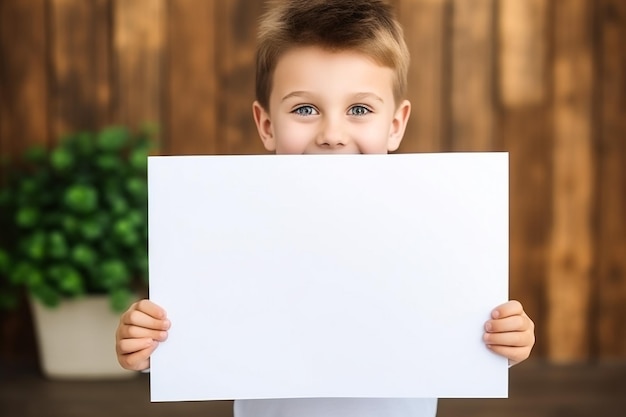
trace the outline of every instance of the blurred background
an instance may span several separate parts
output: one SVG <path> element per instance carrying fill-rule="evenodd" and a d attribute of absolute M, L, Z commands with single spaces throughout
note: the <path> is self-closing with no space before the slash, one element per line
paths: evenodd
<path fill-rule="evenodd" d="M 626 202 L 626 1 L 614 0 L 393 0 L 412 56 L 409 84 L 413 112 L 400 152 L 477 151 L 506 151 L 510 153 L 510 297 L 521 301 L 536 324 L 537 343 L 531 358 L 542 366 L 527 365 L 526 381 L 534 381 L 534 373 L 551 366 L 589 367 L 622 366 L 606 386 L 626 388 Z M 31 144 L 51 145 L 68 132 L 99 129 L 114 123 L 136 128 L 147 121 L 160 126 L 158 154 L 264 154 L 251 114 L 254 89 L 254 56 L 256 24 L 264 2 L 244 0 L 0 0 L 0 155 L 17 155 Z M 28 308 L 0 314 L 0 364 L 37 365 L 37 350 Z"/>

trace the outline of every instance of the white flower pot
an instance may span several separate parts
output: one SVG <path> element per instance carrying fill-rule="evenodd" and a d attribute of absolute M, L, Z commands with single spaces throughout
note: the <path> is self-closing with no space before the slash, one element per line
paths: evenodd
<path fill-rule="evenodd" d="M 90 296 L 80 299 L 63 301 L 59 306 L 50 309 L 33 298 L 30 303 L 33 313 L 33 319 L 39 347 L 39 354 L 42 371 L 48 377 L 54 379 L 120 379 L 132 377 L 138 373 L 123 369 L 117 361 L 115 350 L 115 332 L 121 315 L 111 310 L 107 296 Z"/>

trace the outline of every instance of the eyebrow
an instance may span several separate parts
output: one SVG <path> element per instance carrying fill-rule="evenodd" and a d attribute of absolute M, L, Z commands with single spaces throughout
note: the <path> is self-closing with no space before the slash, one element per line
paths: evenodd
<path fill-rule="evenodd" d="M 373 93 L 369 92 L 361 92 L 353 95 L 352 97 L 356 100 L 362 100 L 367 98 L 377 100 L 384 104 L 384 100 L 379 96 Z M 309 98 L 314 95 L 309 92 L 305 91 L 293 91 L 284 96 L 281 101 L 282 102 L 290 98 L 295 97 Z"/>
<path fill-rule="evenodd" d="M 358 100 L 360 100 L 368 98 L 376 100 L 382 102 L 380 103 L 384 103 L 384 100 L 379 96 L 373 93 L 369 92 L 361 92 L 363 93 L 359 93 L 355 94 L 354 98 Z"/>
<path fill-rule="evenodd" d="M 311 95 L 305 91 L 293 91 L 284 96 L 281 101 L 282 102 L 290 98 L 295 97 L 308 97 Z"/>

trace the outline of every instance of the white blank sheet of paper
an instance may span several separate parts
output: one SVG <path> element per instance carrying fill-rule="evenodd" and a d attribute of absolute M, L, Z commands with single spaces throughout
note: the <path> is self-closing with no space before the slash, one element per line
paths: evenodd
<path fill-rule="evenodd" d="M 508 300 L 508 153 L 436 153 L 384 155 L 338 155 L 190 156 L 149 158 L 149 245 L 150 299 L 165 308 L 172 323 L 168 340 L 159 346 L 151 358 L 151 401 L 324 397 L 507 397 L 508 387 L 508 361 L 490 352 L 482 342 L 483 326 L 493 308 Z"/>

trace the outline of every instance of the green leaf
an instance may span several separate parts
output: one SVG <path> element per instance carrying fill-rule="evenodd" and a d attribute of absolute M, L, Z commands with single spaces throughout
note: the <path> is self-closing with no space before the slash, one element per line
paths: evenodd
<path fill-rule="evenodd" d="M 81 234 L 85 239 L 92 241 L 99 238 L 103 237 L 107 231 L 109 227 L 110 219 L 110 215 L 105 212 L 100 212 L 85 219 L 80 222 L 79 226 Z"/>
<path fill-rule="evenodd" d="M 124 127 L 110 127 L 103 130 L 98 134 L 97 141 L 97 145 L 99 149 L 105 151 L 114 152 L 122 150 L 126 144 L 129 138 L 129 131 Z"/>
<path fill-rule="evenodd" d="M 142 227 L 147 226 L 145 217 L 142 214 L 142 213 L 137 210 L 128 213 L 126 216 L 127 221 L 135 227 Z"/>
<path fill-rule="evenodd" d="M 92 241 L 97 239 L 103 236 L 104 232 L 104 228 L 94 219 L 89 219 L 84 221 L 80 224 L 80 228 L 81 234 L 85 239 Z"/>
<path fill-rule="evenodd" d="M 145 179 L 133 177 L 127 180 L 126 184 L 126 188 L 129 193 L 135 200 L 140 201 L 147 199 L 147 182 Z"/>
<path fill-rule="evenodd" d="M 62 217 L 61 222 L 64 232 L 70 235 L 77 234 L 80 229 L 80 222 L 76 217 L 67 214 Z"/>
<path fill-rule="evenodd" d="M 43 274 L 38 268 L 31 264 L 23 261 L 18 263 L 11 273 L 9 278 L 12 283 L 16 285 L 25 285 L 29 287 L 35 287 L 39 285 L 43 284 L 44 280 Z"/>
<path fill-rule="evenodd" d="M 73 296 L 85 293 L 85 291 L 83 278 L 77 270 L 68 264 L 63 264 L 59 265 L 54 265 L 49 268 L 48 275 L 52 281 L 62 293 Z"/>
<path fill-rule="evenodd" d="M 32 234 L 28 236 L 21 241 L 22 249 L 29 259 L 35 261 L 40 261 L 44 259 L 46 252 L 46 239 L 45 234 L 41 231 L 37 231 Z"/>
<path fill-rule="evenodd" d="M 103 288 L 110 290 L 123 287 L 129 284 L 130 280 L 130 275 L 128 270 L 123 262 L 119 260 L 106 260 L 100 265 L 99 274 Z"/>
<path fill-rule="evenodd" d="M 48 234 L 48 252 L 51 257 L 55 259 L 60 259 L 65 258 L 68 254 L 68 249 L 67 245 L 66 240 L 63 234 L 57 231 L 54 231 Z"/>
<path fill-rule="evenodd" d="M 136 245 L 139 241 L 140 237 L 135 227 L 135 224 L 127 219 L 119 219 L 114 223 L 113 230 L 113 235 L 116 241 L 126 246 L 132 246 Z"/>
<path fill-rule="evenodd" d="M 89 246 L 85 244 L 80 243 L 73 248 L 71 254 L 71 259 L 78 265 L 86 267 L 91 266 L 96 262 L 97 258 L 96 252 Z"/>
<path fill-rule="evenodd" d="M 42 302 L 45 306 L 50 307 L 57 307 L 61 300 L 60 294 L 52 287 L 43 283 L 39 285 L 35 286 L 30 289 L 31 294 Z"/>
<path fill-rule="evenodd" d="M 77 213 L 91 213 L 97 208 L 98 200 L 98 192 L 94 187 L 86 185 L 77 184 L 72 186 L 65 192 L 63 200 L 66 206 L 71 210 Z"/>
<path fill-rule="evenodd" d="M 15 221 L 18 226 L 24 228 L 32 228 L 37 225 L 40 218 L 40 214 L 38 209 L 33 206 L 29 206 L 25 207 L 22 207 L 17 210 Z"/>
<path fill-rule="evenodd" d="M 129 205 L 128 201 L 117 193 L 110 193 L 108 197 L 108 201 L 110 205 L 113 214 L 118 215 L 122 215 L 126 213 L 129 209 Z"/>
<path fill-rule="evenodd" d="M 70 150 L 63 147 L 60 147 L 54 150 L 53 150 L 50 156 L 50 162 L 53 169 L 59 172 L 66 172 L 72 169 L 74 165 L 74 157 Z"/>
<path fill-rule="evenodd" d="M 114 172 L 118 171 L 122 169 L 122 162 L 118 156 L 114 154 L 102 154 L 97 157 L 95 161 L 97 167 L 104 171 L 110 171 Z"/>
<path fill-rule="evenodd" d="M 147 167 L 148 149 L 137 149 L 132 151 L 129 157 L 129 162 L 133 169 L 139 172 L 143 173 L 147 173 Z"/>

